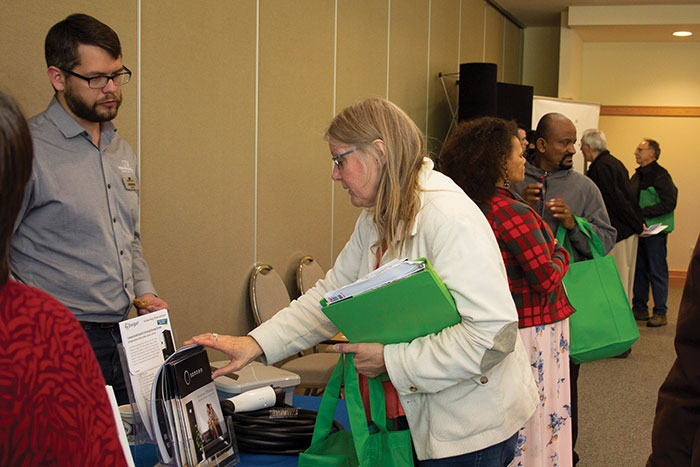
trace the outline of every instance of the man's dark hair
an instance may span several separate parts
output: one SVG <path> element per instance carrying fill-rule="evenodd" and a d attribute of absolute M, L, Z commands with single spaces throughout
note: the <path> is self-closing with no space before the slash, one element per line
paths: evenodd
<path fill-rule="evenodd" d="M 54 66 L 66 70 L 71 70 L 79 64 L 78 44 L 97 46 L 105 50 L 115 59 L 121 57 L 121 46 L 118 36 L 115 31 L 105 24 L 90 16 L 83 14 L 72 14 L 52 27 L 47 34 L 45 41 L 45 57 L 47 66 Z"/>
<path fill-rule="evenodd" d="M 23 199 L 26 184 L 31 174 L 33 155 L 33 149 L 32 142 L 26 121 L 15 101 L 0 91 L 0 289 L 4 286 L 9 276 L 9 257 L 11 240 L 15 222 Z"/>
<path fill-rule="evenodd" d="M 661 151 L 659 143 L 655 140 L 648 138 L 643 139 L 648 142 L 649 148 L 653 149 L 655 158 L 657 160 L 659 159 Z"/>
<path fill-rule="evenodd" d="M 496 184 L 503 175 L 507 161 L 513 151 L 513 137 L 517 138 L 517 126 L 514 122 L 492 117 L 483 117 L 473 120 L 464 122 L 457 126 L 443 148 L 440 159 L 442 171 L 459 185 L 471 199 L 477 202 L 484 202 L 496 193 Z"/>

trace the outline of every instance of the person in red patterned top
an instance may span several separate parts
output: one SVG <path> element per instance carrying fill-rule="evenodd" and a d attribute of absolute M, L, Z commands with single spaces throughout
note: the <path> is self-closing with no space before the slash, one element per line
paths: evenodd
<path fill-rule="evenodd" d="M 568 317 L 575 311 L 569 302 L 561 282 L 568 269 L 569 253 L 557 243 L 550 229 L 540 216 L 515 193 L 509 189 L 510 184 L 524 181 L 524 158 L 515 123 L 492 117 L 484 117 L 460 124 L 446 143 L 441 156 L 441 167 L 481 208 L 495 233 L 506 268 L 511 292 L 518 311 L 520 334 L 529 356 L 540 397 L 539 409 L 519 434 L 513 466 L 571 465 L 571 443 L 568 341 Z"/>
<path fill-rule="evenodd" d="M 84 332 L 71 312 L 48 294 L 9 279 L 9 251 L 12 231 L 32 167 L 32 143 L 26 122 L 15 102 L 0 92 L 0 466 L 30 466 L 43 465 L 62 466 L 99 465 L 122 466 L 126 461 L 118 438 L 114 416 L 109 402 L 101 372 Z"/>

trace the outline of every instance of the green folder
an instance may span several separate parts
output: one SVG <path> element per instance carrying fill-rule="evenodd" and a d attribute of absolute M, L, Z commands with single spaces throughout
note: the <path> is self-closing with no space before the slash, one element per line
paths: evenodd
<path fill-rule="evenodd" d="M 322 310 L 340 331 L 348 338 L 349 342 L 377 342 L 385 344 L 409 342 L 418 337 L 436 333 L 447 327 L 459 323 L 461 319 L 453 299 L 447 288 L 434 271 L 428 261 L 424 257 L 417 260 L 426 262 L 426 268 L 420 272 L 381 287 L 329 305 L 325 305 L 325 300 L 321 300 Z"/>

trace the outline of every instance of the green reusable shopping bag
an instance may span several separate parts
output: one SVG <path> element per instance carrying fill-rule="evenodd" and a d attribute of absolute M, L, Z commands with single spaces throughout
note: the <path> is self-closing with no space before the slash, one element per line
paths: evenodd
<path fill-rule="evenodd" d="M 413 466 L 413 454 L 409 430 L 387 431 L 384 392 L 380 378 L 369 378 L 369 390 L 372 424 L 368 425 L 359 389 L 359 385 L 352 354 L 342 354 L 324 392 L 316 421 L 311 445 L 304 453 L 300 454 L 298 465 L 302 467 L 370 467 Z M 339 431 L 331 433 L 332 422 L 340 392 L 340 387 L 344 377 L 345 397 L 352 431 Z"/>
<path fill-rule="evenodd" d="M 588 223 L 586 219 L 575 217 L 579 229 L 587 236 L 593 259 L 571 263 L 563 281 L 568 298 L 576 312 L 569 317 L 570 339 L 570 359 L 576 363 L 584 363 L 616 356 L 627 350 L 640 335 L 613 258 L 605 255 L 603 245 Z M 557 241 L 571 253 L 572 249 L 564 227 L 560 225 L 557 231 Z"/>
<path fill-rule="evenodd" d="M 655 205 L 660 203 L 662 201 L 654 187 L 650 187 L 640 191 L 640 196 L 639 203 L 641 208 Z M 653 218 L 646 218 L 645 221 L 646 225 L 649 226 L 660 223 L 668 226 L 662 233 L 671 233 L 674 229 L 674 212 L 672 211 Z"/>

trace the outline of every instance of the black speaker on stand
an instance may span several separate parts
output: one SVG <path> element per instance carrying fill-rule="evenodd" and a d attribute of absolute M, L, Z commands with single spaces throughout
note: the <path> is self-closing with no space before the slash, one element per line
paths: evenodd
<path fill-rule="evenodd" d="M 533 86 L 527 86 L 515 84 L 501 83 L 497 83 L 497 116 L 506 120 L 514 120 L 528 130 L 532 128 L 532 110 L 534 90 Z"/>
<path fill-rule="evenodd" d="M 482 63 L 466 63 L 460 65 L 459 84 L 459 100 L 458 113 L 459 121 L 472 119 L 484 116 L 496 116 L 497 112 L 497 65 L 492 63 Z"/>
<path fill-rule="evenodd" d="M 532 104 L 534 88 L 530 86 L 497 82 L 497 64 L 476 62 L 460 64 L 459 87 L 459 102 L 458 115 L 459 121 L 472 119 L 484 116 L 492 116 L 515 121 L 527 129 L 532 128 Z"/>

